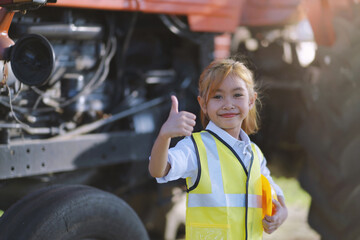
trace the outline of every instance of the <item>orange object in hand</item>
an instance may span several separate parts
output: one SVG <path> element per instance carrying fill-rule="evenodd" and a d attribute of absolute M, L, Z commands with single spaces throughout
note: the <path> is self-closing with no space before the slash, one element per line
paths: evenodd
<path fill-rule="evenodd" d="M 262 189 L 262 218 L 266 217 L 265 216 L 265 215 L 272 216 L 274 212 L 274 208 L 273 199 L 278 200 L 275 192 L 271 185 L 265 176 L 261 175 Z"/>

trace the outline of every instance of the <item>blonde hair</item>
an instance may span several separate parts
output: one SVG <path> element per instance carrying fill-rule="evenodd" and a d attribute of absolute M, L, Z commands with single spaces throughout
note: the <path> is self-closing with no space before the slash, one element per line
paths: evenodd
<path fill-rule="evenodd" d="M 210 98 L 214 95 L 216 90 L 227 76 L 232 76 L 241 78 L 245 82 L 247 89 L 249 93 L 249 97 L 254 97 L 256 87 L 255 84 L 253 74 L 243 63 L 229 58 L 230 59 L 225 59 L 217 60 L 213 61 L 202 73 L 199 80 L 199 95 L 204 101 L 206 105 Z M 257 97 L 255 104 L 249 112 L 247 116 L 244 120 L 241 127 L 248 135 L 255 133 L 259 130 L 259 125 L 258 106 L 257 106 L 260 102 Z M 201 110 L 201 122 L 204 128 L 209 123 L 210 119 Z"/>

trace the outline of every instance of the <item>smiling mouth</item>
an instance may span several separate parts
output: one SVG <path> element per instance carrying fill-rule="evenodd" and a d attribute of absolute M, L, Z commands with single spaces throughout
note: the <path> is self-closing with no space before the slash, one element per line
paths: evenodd
<path fill-rule="evenodd" d="M 225 114 L 220 114 L 221 117 L 226 118 L 232 118 L 238 115 L 235 113 L 227 113 Z"/>

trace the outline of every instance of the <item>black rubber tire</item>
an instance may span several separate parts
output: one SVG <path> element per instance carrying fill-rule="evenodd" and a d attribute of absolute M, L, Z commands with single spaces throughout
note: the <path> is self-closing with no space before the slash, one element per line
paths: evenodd
<path fill-rule="evenodd" d="M 304 88 L 304 98 L 307 103 L 307 111 L 304 123 L 298 135 L 299 140 L 305 148 L 308 156 L 308 160 L 300 177 L 300 181 L 305 190 L 309 192 L 312 197 L 312 201 L 309 216 L 309 223 L 325 240 L 355 240 L 360 239 L 360 229 L 354 225 L 360 223 L 360 163 L 359 159 L 360 153 L 360 37 L 360 13 L 359 5 L 354 4 L 353 10 L 355 19 L 349 20 L 342 18 L 335 19 L 334 24 L 337 35 L 337 41 L 333 47 L 320 47 L 317 54 L 318 66 L 314 66 L 309 69 L 308 85 Z"/>
<path fill-rule="evenodd" d="M 149 239 L 148 235 L 141 221 L 134 211 L 122 200 L 113 194 L 91 187 L 80 185 L 58 185 L 39 190 L 30 194 L 16 203 L 8 209 L 0 219 L 0 239 L 5 240 L 74 240 L 82 239 L 121 240 L 145 240 Z"/>

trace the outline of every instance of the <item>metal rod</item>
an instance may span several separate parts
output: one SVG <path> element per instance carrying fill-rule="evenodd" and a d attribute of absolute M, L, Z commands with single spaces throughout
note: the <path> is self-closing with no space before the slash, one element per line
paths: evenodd
<path fill-rule="evenodd" d="M 123 118 L 137 113 L 147 109 L 158 105 L 164 102 L 167 98 L 163 97 L 158 97 L 160 98 L 157 98 L 141 104 L 135 107 L 125 110 L 114 115 L 108 118 L 99 120 L 89 124 L 84 125 L 72 131 L 65 133 L 65 134 L 54 137 L 51 139 L 68 139 L 78 135 L 84 134 L 92 131 L 105 125 L 113 122 Z"/>

